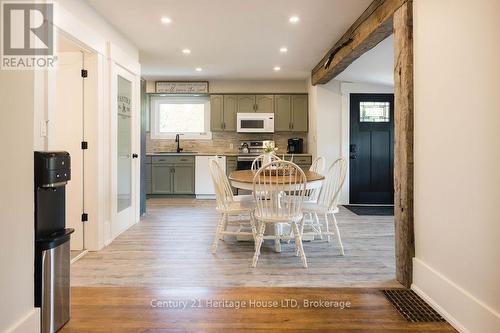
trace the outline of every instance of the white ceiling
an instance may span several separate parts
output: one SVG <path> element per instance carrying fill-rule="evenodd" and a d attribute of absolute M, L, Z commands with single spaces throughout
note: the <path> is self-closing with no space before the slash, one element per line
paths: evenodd
<path fill-rule="evenodd" d="M 331 47 L 370 4 L 372 0 L 185 0 L 87 0 L 88 3 L 140 49 L 140 59 L 144 77 L 152 79 L 159 78 L 214 79 L 303 79 L 310 76 L 310 71 Z M 292 25 L 288 20 L 291 15 L 299 16 L 300 22 Z M 159 21 L 164 16 L 171 17 L 172 23 L 167 26 Z M 288 48 L 288 54 L 280 54 L 279 49 L 282 45 Z M 192 50 L 191 55 L 184 55 L 181 51 L 184 47 Z M 281 71 L 273 72 L 273 66 L 281 66 Z M 204 68 L 202 72 L 195 72 L 196 67 Z"/>
<path fill-rule="evenodd" d="M 394 86 L 394 73 L 393 75 L 394 61 L 393 36 L 391 35 L 369 51 L 365 53 L 359 58 L 353 62 L 350 66 L 335 78 L 337 80 L 349 82 L 378 84 L 390 86 Z"/>

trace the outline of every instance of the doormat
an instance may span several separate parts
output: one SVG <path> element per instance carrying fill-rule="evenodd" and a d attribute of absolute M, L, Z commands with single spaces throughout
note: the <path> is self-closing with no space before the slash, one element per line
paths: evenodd
<path fill-rule="evenodd" d="M 438 322 L 446 322 L 446 320 L 413 291 L 409 289 L 394 289 L 390 290 L 382 290 L 385 296 L 398 312 L 403 317 L 408 321 L 421 323 Z"/>
<path fill-rule="evenodd" d="M 392 206 L 361 206 L 345 205 L 343 206 L 357 215 L 361 215 L 382 216 L 393 216 L 394 214 L 394 207 Z"/>

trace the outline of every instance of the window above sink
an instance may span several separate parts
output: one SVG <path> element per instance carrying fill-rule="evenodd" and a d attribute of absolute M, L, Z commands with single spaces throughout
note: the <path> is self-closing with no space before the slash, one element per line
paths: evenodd
<path fill-rule="evenodd" d="M 213 137 L 210 131 L 210 107 L 209 98 L 204 96 L 200 97 L 168 96 L 169 97 L 157 96 L 151 97 L 151 139 L 174 139 L 176 134 L 182 134 L 181 140 L 209 140 Z"/>

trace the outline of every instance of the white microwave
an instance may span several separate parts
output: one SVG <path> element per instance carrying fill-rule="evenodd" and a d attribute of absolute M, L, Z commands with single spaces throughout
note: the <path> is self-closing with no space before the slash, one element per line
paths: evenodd
<path fill-rule="evenodd" d="M 274 133 L 274 113 L 237 113 L 237 132 L 244 133 Z"/>

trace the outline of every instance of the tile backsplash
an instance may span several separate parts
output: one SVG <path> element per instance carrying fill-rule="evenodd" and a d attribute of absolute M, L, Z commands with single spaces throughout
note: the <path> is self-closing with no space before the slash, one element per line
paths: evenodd
<path fill-rule="evenodd" d="M 212 132 L 212 140 L 195 140 L 181 139 L 181 147 L 186 151 L 194 151 L 204 153 L 212 153 L 216 154 L 229 153 L 238 153 L 239 140 L 262 140 L 269 139 L 274 140 L 278 149 L 277 154 L 281 154 L 286 153 L 288 139 L 294 137 L 304 138 L 304 150 L 307 146 L 307 133 L 291 133 L 247 134 L 232 132 Z M 174 140 L 158 139 L 152 139 L 149 133 L 146 134 L 146 149 L 147 153 L 176 151 L 176 144 Z M 231 149 L 231 143 L 234 148 Z"/>

